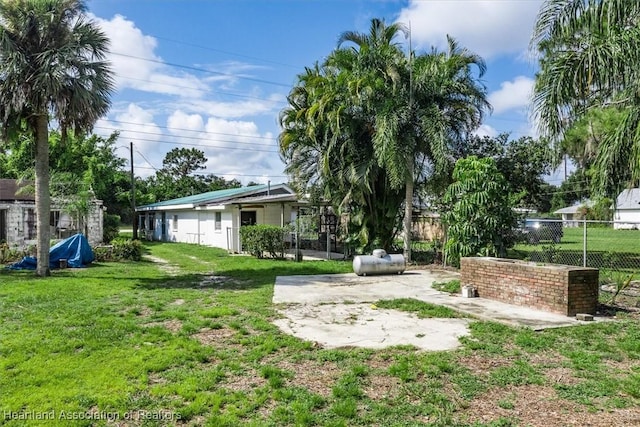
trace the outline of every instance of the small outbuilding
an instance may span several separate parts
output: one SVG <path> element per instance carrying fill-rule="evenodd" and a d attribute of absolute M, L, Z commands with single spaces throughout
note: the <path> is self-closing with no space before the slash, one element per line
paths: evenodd
<path fill-rule="evenodd" d="M 561 215 L 562 219 L 562 223 L 563 227 L 578 227 L 580 224 L 579 220 L 583 220 L 581 212 L 584 208 L 589 208 L 593 206 L 594 202 L 590 200 L 588 200 L 575 204 L 571 206 L 559 209 L 553 212 L 554 214 Z"/>
<path fill-rule="evenodd" d="M 632 188 L 630 189 L 625 189 L 617 196 L 614 214 L 614 229 L 640 229 L 640 188 Z"/>
<path fill-rule="evenodd" d="M 36 244 L 36 213 L 35 198 L 32 192 L 27 191 L 32 182 L 20 182 L 14 179 L 0 179 L 0 243 L 4 242 L 12 246 L 23 248 Z M 104 206 L 101 200 L 94 199 L 89 201 L 89 208 L 87 213 L 80 216 L 73 212 L 67 212 L 64 203 L 52 197 L 49 221 L 50 230 L 52 239 L 65 239 L 77 233 L 83 233 L 91 245 L 96 245 L 102 243 L 103 237 L 103 226 Z"/>

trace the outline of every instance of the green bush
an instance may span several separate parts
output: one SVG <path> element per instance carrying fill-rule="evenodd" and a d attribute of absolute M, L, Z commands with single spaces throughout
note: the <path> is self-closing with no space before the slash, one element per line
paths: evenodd
<path fill-rule="evenodd" d="M 105 214 L 103 218 L 103 242 L 109 242 L 118 237 L 119 232 L 120 216 L 113 214 Z"/>
<path fill-rule="evenodd" d="M 268 253 L 272 258 L 284 257 L 284 250 L 285 246 L 284 237 L 285 232 L 283 228 L 270 225 L 253 225 L 251 226 L 241 226 L 240 233 L 243 250 L 258 258 L 263 258 L 265 253 Z"/>
<path fill-rule="evenodd" d="M 126 260 L 139 261 L 142 259 L 143 247 L 142 243 L 138 240 L 133 240 L 121 238 L 116 238 L 111 241 L 111 245 L 113 246 L 112 253 L 114 259 L 119 260 Z"/>

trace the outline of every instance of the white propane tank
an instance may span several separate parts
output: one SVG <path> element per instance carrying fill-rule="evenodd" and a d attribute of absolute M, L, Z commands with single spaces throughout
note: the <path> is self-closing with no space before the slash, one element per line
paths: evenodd
<path fill-rule="evenodd" d="M 354 273 L 360 276 L 389 274 L 402 274 L 406 268 L 404 256 L 401 254 L 387 254 L 384 249 L 375 249 L 372 255 L 359 255 L 354 257 L 353 264 Z"/>

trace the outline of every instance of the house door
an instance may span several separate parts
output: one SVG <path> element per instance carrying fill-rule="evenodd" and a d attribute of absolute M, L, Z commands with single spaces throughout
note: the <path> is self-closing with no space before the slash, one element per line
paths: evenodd
<path fill-rule="evenodd" d="M 0 210 L 0 243 L 6 243 L 7 241 L 7 210 Z"/>
<path fill-rule="evenodd" d="M 241 211 L 241 224 L 242 226 L 249 225 L 255 225 L 256 223 L 256 211 Z"/>
<path fill-rule="evenodd" d="M 166 241 L 166 234 L 167 229 L 166 224 L 166 212 L 162 212 L 161 219 L 161 241 Z"/>

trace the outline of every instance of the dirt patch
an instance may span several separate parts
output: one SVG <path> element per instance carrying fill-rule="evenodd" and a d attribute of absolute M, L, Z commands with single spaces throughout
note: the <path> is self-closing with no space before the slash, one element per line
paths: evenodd
<path fill-rule="evenodd" d="M 573 369 L 568 368 L 564 367 L 557 367 L 553 368 L 547 369 L 543 372 L 548 381 L 553 384 L 574 385 L 578 384 L 582 382 L 582 380 L 576 377 L 575 377 Z"/>
<path fill-rule="evenodd" d="M 138 316 L 136 317 L 146 318 L 150 317 L 153 312 L 153 310 L 148 307 L 144 306 L 142 307 L 141 307 L 136 315 Z"/>
<path fill-rule="evenodd" d="M 260 376 L 257 371 L 251 369 L 241 374 L 232 374 L 228 375 L 220 382 L 220 386 L 231 391 L 250 392 L 256 388 L 264 386 L 267 384 L 267 380 Z"/>
<path fill-rule="evenodd" d="M 158 265 L 159 269 L 164 272 L 171 276 L 176 276 L 180 272 L 180 268 L 178 266 L 171 264 L 166 260 L 155 256 L 146 254 L 142 257 Z"/>
<path fill-rule="evenodd" d="M 182 322 L 176 319 L 170 319 L 172 320 L 167 320 L 160 322 L 152 322 L 144 324 L 145 327 L 148 327 L 161 326 L 167 329 L 173 333 L 175 333 L 179 332 L 182 328 Z"/>
<path fill-rule="evenodd" d="M 457 363 L 461 366 L 467 367 L 473 374 L 478 375 L 486 374 L 497 368 L 509 366 L 513 363 L 512 359 L 507 357 L 501 358 L 491 358 L 484 355 L 474 353 L 470 355 L 460 356 Z"/>
<path fill-rule="evenodd" d="M 211 346 L 220 344 L 220 341 L 228 339 L 235 335 L 236 331 L 226 328 L 215 329 L 207 328 L 203 328 L 197 333 L 190 336 L 198 340 L 201 344 Z"/>
<path fill-rule="evenodd" d="M 226 285 L 236 285 L 241 284 L 241 282 L 233 278 L 227 276 L 211 275 L 207 275 L 202 278 L 199 284 L 200 287 L 217 287 L 215 288 L 223 287 Z"/>
<path fill-rule="evenodd" d="M 284 360 L 277 363 L 278 367 L 284 370 L 293 372 L 294 376 L 288 382 L 292 385 L 308 389 L 312 393 L 325 397 L 329 397 L 332 392 L 333 385 L 343 372 L 337 364 L 332 362 L 319 362 L 304 360 L 296 362 L 292 362 L 288 360 Z"/>
<path fill-rule="evenodd" d="M 489 423 L 500 418 L 515 419 L 518 424 L 535 427 L 566 426 L 586 426 L 599 427 L 640 425 L 640 408 L 595 412 L 590 412 L 580 404 L 559 398 L 552 387 L 535 385 L 495 387 L 470 402 L 468 408 L 460 413 L 467 422 Z"/>
<path fill-rule="evenodd" d="M 174 301 L 170 304 L 173 305 L 179 306 L 184 304 L 185 302 L 185 300 L 183 299 L 178 299 Z"/>
<path fill-rule="evenodd" d="M 392 399 L 396 398 L 400 394 L 401 382 L 399 378 L 386 375 L 368 375 L 366 384 L 363 387 L 363 391 L 367 397 L 373 400 Z"/>

